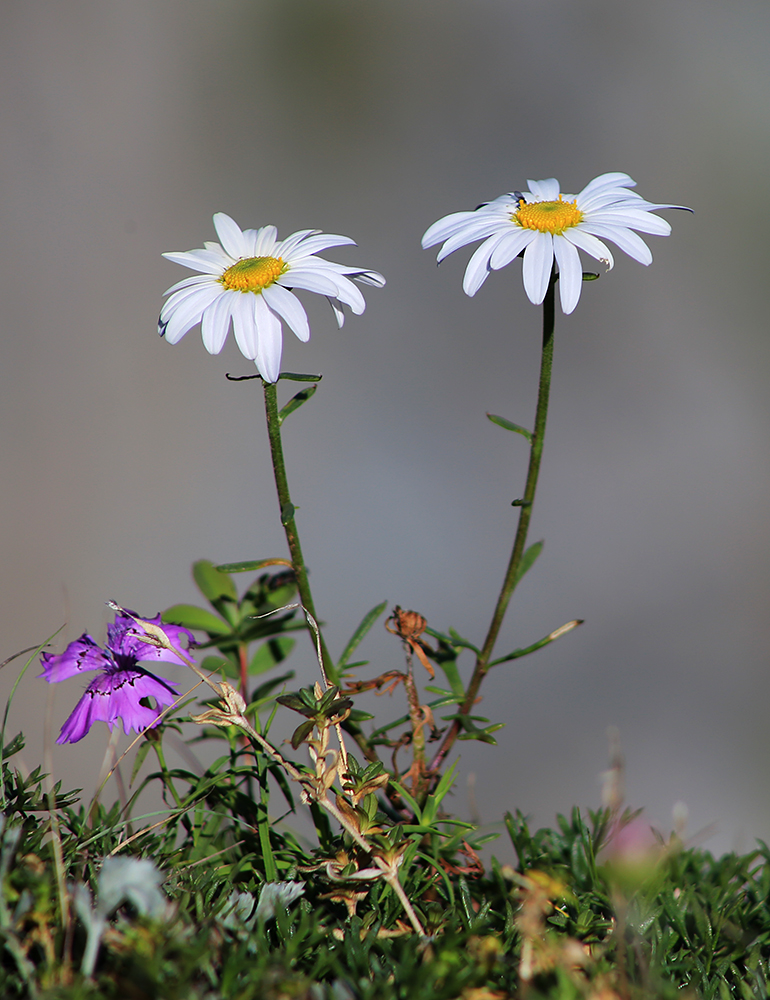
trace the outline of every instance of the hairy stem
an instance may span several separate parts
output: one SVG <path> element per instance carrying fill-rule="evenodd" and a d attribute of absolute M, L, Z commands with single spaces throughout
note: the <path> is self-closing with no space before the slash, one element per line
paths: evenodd
<path fill-rule="evenodd" d="M 291 501 L 283 453 L 275 383 L 263 381 L 267 427 L 281 520 L 289 549 L 301 604 L 317 622 L 318 618 L 315 608 L 294 515 L 295 509 Z M 323 637 L 319 630 L 318 638 L 324 665 L 327 673 L 333 674 L 333 661 L 330 656 Z M 315 642 L 315 638 L 311 631 L 311 639 Z"/>
<path fill-rule="evenodd" d="M 294 507 L 291 501 L 282 447 L 276 385 L 263 381 L 267 427 L 281 518 L 287 540 L 301 604 L 314 621 L 318 621 L 294 516 Z M 320 652 L 321 665 L 326 679 L 333 684 L 339 684 L 335 663 L 331 657 L 319 628 L 316 634 L 308 619 L 308 627 L 313 641 Z M 378 759 L 376 752 L 369 745 L 364 734 L 358 725 L 349 720 L 344 725 L 368 759 L 373 761 Z"/>
<path fill-rule="evenodd" d="M 520 507 L 519 521 L 508 566 L 484 644 L 478 655 L 473 673 L 460 711 L 462 715 L 470 714 L 483 680 L 490 668 L 490 661 L 511 598 L 518 581 L 522 557 L 525 551 L 527 536 L 538 479 L 543 448 L 551 380 L 555 314 L 555 274 L 552 272 L 543 306 L 543 337 L 539 386 L 534 429 L 531 440 L 529 465 L 524 495 L 517 503 Z M 461 721 L 455 718 L 428 770 L 437 773 L 460 733 Z"/>

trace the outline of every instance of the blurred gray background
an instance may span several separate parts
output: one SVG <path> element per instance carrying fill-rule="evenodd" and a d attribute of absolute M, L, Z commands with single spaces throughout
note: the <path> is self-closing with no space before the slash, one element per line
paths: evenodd
<path fill-rule="evenodd" d="M 257 383 L 229 384 L 224 373 L 254 371 L 230 340 L 219 357 L 208 356 L 195 329 L 172 349 L 154 333 L 164 289 L 189 273 L 159 256 L 214 240 L 212 213 L 227 211 L 245 228 L 275 223 L 282 236 L 308 226 L 349 235 L 360 245 L 327 256 L 384 272 L 387 289 L 366 289 L 367 311 L 337 332 L 326 303 L 305 295 L 314 335 L 308 346 L 285 334 L 284 369 L 324 373 L 316 398 L 285 425 L 285 446 L 307 562 L 330 647 L 338 652 L 364 613 L 381 600 L 419 610 L 433 626 L 482 639 L 504 569 L 526 471 L 526 443 L 487 422 L 485 410 L 532 424 L 542 317 L 523 295 L 520 261 L 493 275 L 473 301 L 460 290 L 467 251 L 435 267 L 435 251 L 420 251 L 420 235 L 436 218 L 552 175 L 571 193 L 605 171 L 628 171 L 649 200 L 690 204 L 696 215 L 669 212 L 673 236 L 649 239 L 655 260 L 647 269 L 618 252 L 616 270 L 587 287 L 573 316 L 557 315 L 555 372 L 544 465 L 530 539 L 545 538 L 546 550 L 517 593 L 498 652 L 529 644 L 572 617 L 586 618 L 585 626 L 532 657 L 492 672 L 480 712 L 505 723 L 496 748 L 464 743 L 454 807 L 462 817 L 474 812 L 464 781 L 476 772 L 476 809 L 486 824 L 517 807 L 543 825 L 573 805 L 598 806 L 609 724 L 618 726 L 627 761 L 627 798 L 666 831 L 678 799 L 689 806 L 689 834 L 715 823 L 706 846 L 718 852 L 770 836 L 768 789 L 768 427 L 770 356 L 767 321 L 770 6 L 763 0 L 728 5 L 714 0 L 281 0 L 11 0 L 2 6 L 0 148 L 2 547 L 1 660 L 65 624 L 57 649 L 86 630 L 103 638 L 109 597 L 149 615 L 175 602 L 195 600 L 190 563 L 284 555 Z M 8 730 L 27 732 L 26 766 L 35 766 L 82 691 L 81 681 L 47 687 L 30 668 L 14 698 Z M 108 737 L 102 724 L 78 745 L 54 749 L 55 777 L 92 792 Z M 399 644 L 378 624 L 364 648 L 372 674 L 401 665 Z M 315 678 L 310 644 L 302 640 L 293 661 L 304 684 Z M 6 698 L 22 660 L 0 673 L 0 694 Z M 377 709 L 401 712 L 400 695 Z"/>

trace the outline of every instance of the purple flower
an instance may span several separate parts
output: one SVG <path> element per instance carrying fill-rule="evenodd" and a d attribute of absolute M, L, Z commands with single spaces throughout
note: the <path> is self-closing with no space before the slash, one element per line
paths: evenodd
<path fill-rule="evenodd" d="M 132 612 L 117 612 L 113 625 L 109 625 L 106 647 L 102 649 L 91 636 L 85 633 L 58 655 L 42 653 L 43 674 L 37 675 L 50 683 L 59 682 L 86 671 L 101 671 L 88 685 L 84 694 L 62 727 L 57 743 L 76 742 L 83 738 L 95 721 L 105 721 L 111 730 L 121 720 L 126 734 L 133 730 L 139 731 L 157 724 L 161 711 L 177 699 L 176 684 L 158 677 L 138 665 L 139 660 L 184 663 L 183 659 L 169 650 L 152 644 L 146 634 L 131 616 Z M 162 628 L 171 643 L 179 649 L 182 635 L 193 641 L 190 631 L 175 625 L 162 624 Z M 161 614 L 145 621 L 161 626 Z M 141 702 L 150 698 L 154 699 L 156 708 L 152 708 Z"/>

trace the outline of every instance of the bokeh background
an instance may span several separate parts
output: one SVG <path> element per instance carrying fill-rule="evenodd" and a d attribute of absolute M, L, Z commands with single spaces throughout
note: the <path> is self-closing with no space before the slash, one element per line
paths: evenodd
<path fill-rule="evenodd" d="M 214 239 L 211 214 L 226 211 L 247 228 L 274 222 L 283 236 L 307 226 L 351 235 L 360 245 L 328 256 L 384 272 L 388 288 L 366 290 L 368 309 L 337 332 L 326 303 L 305 298 L 314 332 L 309 346 L 285 336 L 284 369 L 324 373 L 316 398 L 285 425 L 285 445 L 307 561 L 330 647 L 339 652 L 364 612 L 383 599 L 422 612 L 431 625 L 481 640 L 501 580 L 526 472 L 526 444 L 485 420 L 487 410 L 530 425 L 538 376 L 540 312 L 524 297 L 519 261 L 492 277 L 473 301 L 460 291 L 466 252 L 435 266 L 435 252 L 420 251 L 420 234 L 437 218 L 551 175 L 573 192 L 606 170 L 626 170 L 649 200 L 690 204 L 695 215 L 669 212 L 673 236 L 649 239 L 655 260 L 647 269 L 618 253 L 616 270 L 587 287 L 572 317 L 557 316 L 555 374 L 544 465 L 530 539 L 545 538 L 546 550 L 517 593 L 498 651 L 528 644 L 575 616 L 587 624 L 533 657 L 494 671 L 485 688 L 484 714 L 506 723 L 496 748 L 464 743 L 454 809 L 490 824 L 515 807 L 544 824 L 574 805 L 598 806 L 610 724 L 618 727 L 626 756 L 628 800 L 666 831 L 677 800 L 689 807 L 688 832 L 717 852 L 770 836 L 768 704 L 769 413 L 767 299 L 770 133 L 770 7 L 762 0 L 726 5 L 718 0 L 287 0 L 270 4 L 252 0 L 11 0 L 0 13 L 0 202 L 2 545 L 0 660 L 39 642 L 64 623 L 58 649 L 85 630 L 103 637 L 109 597 L 147 614 L 196 597 L 190 563 L 284 555 L 257 383 L 228 384 L 224 373 L 254 371 L 231 343 L 212 359 L 194 331 L 172 349 L 154 334 L 164 289 L 188 273 L 159 255 Z M 83 687 L 77 680 L 49 689 L 28 670 L 12 705 L 8 731 L 27 730 L 26 767 L 39 763 Z M 102 725 L 76 746 L 55 749 L 49 764 L 66 785 L 93 789 L 108 738 Z M 400 665 L 399 644 L 378 624 L 364 649 L 377 673 Z M 310 644 L 302 641 L 292 662 L 304 684 L 315 678 Z M 0 673 L 0 695 L 7 696 L 22 659 Z"/>

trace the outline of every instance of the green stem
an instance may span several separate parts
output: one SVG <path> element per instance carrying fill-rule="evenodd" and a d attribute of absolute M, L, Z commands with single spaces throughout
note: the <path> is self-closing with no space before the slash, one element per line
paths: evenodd
<path fill-rule="evenodd" d="M 268 776 L 266 761 L 263 755 L 255 754 L 260 792 L 260 798 L 257 804 L 257 825 L 265 872 L 265 878 L 269 882 L 278 880 L 278 872 L 270 841 L 270 823 L 268 809 L 269 799 Z"/>
<path fill-rule="evenodd" d="M 475 702 L 482 682 L 489 670 L 493 651 L 511 598 L 518 581 L 522 557 L 525 551 L 527 536 L 537 484 L 543 448 L 550 389 L 553 355 L 553 339 L 555 319 L 555 274 L 552 272 L 543 305 L 543 336 L 539 388 L 526 484 L 523 497 L 518 503 L 520 510 L 518 526 L 507 570 L 484 644 L 478 655 L 473 673 L 459 714 L 469 715 Z M 434 775 L 440 768 L 460 732 L 461 724 L 459 719 L 455 719 L 429 768 Z"/>
<path fill-rule="evenodd" d="M 319 618 L 316 613 L 300 543 L 298 531 L 294 517 L 294 507 L 291 501 L 282 447 L 276 385 L 263 381 L 268 434 L 281 518 L 288 545 L 301 603 L 317 624 Z M 320 629 L 316 640 L 320 649 L 325 675 L 333 685 L 338 685 L 340 681 L 334 661 L 331 657 Z M 369 761 L 375 761 L 379 758 L 358 725 L 348 718 L 343 727 L 351 734 Z M 316 637 L 308 621 L 308 629 L 315 646 Z"/>
<path fill-rule="evenodd" d="M 304 608 L 318 621 L 294 515 L 295 508 L 291 501 L 282 447 L 277 400 L 276 384 L 263 381 L 267 427 L 276 487 L 278 496 L 281 520 L 289 549 L 300 600 Z M 334 662 L 330 656 L 322 634 L 318 634 L 325 671 L 334 681 Z M 311 632 L 311 639 L 315 646 L 315 638 Z"/>
<path fill-rule="evenodd" d="M 166 763 L 162 745 L 161 738 L 156 739 L 152 739 L 152 746 L 156 753 L 164 780 L 166 786 L 170 789 L 174 799 L 178 808 L 182 809 L 182 801 L 175 787 Z"/>

